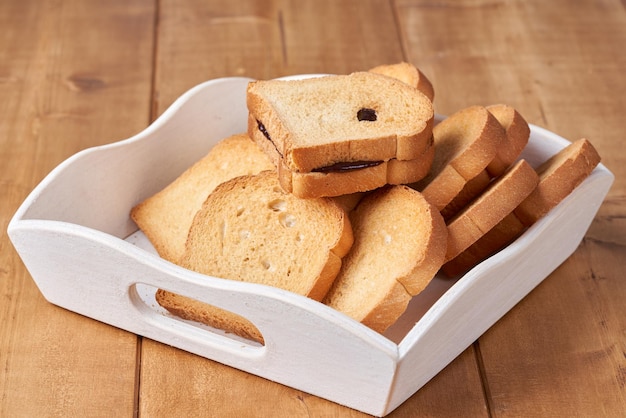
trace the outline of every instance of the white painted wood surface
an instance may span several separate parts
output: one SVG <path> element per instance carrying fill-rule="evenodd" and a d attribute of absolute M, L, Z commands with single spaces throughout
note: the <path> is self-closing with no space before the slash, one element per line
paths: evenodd
<path fill-rule="evenodd" d="M 423 294 L 414 299 L 402 319 L 383 336 L 315 301 L 278 289 L 208 277 L 181 268 L 157 257 L 129 218 L 130 208 L 166 185 L 223 137 L 246 130 L 245 88 L 249 79 L 229 78 L 207 81 L 184 94 L 149 128 L 128 140 L 83 151 L 61 164 L 31 193 L 10 222 L 8 232 L 13 243 L 44 297 L 50 302 L 83 315 L 284 384 L 373 415 L 385 416 L 420 388 L 517 303 L 577 248 L 613 181 L 613 175 L 601 164 L 568 198 L 509 247 L 484 262 L 456 281 L 437 276 Z M 161 310 L 151 298 L 156 288 L 166 289 L 233 311 L 251 320 L 263 333 L 266 343 L 262 346 L 175 318 Z M 564 138 L 532 125 L 530 142 L 523 155 L 534 166 L 568 144 Z"/>

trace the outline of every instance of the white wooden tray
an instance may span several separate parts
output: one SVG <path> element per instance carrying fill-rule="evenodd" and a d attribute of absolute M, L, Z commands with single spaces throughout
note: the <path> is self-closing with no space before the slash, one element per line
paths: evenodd
<path fill-rule="evenodd" d="M 406 313 L 384 336 L 315 301 L 279 289 L 204 276 L 179 267 L 158 257 L 129 217 L 130 208 L 166 185 L 223 138 L 246 130 L 245 89 L 249 78 L 227 78 L 208 81 L 186 92 L 149 128 L 128 140 L 85 150 L 73 156 L 52 171 L 25 200 L 7 227 L 9 236 L 44 297 L 51 303 L 114 326 L 281 383 L 373 415 L 384 416 L 396 408 L 446 366 L 556 268 L 578 247 L 615 177 L 601 164 L 566 200 L 509 246 L 455 281 L 437 276 L 426 290 L 412 301 Z M 237 313 L 251 320 L 264 335 L 265 345 L 260 345 L 173 317 L 160 309 L 154 301 L 155 288 L 163 288 Z M 530 141 L 523 156 L 534 166 L 568 144 L 564 138 L 532 125 Z"/>

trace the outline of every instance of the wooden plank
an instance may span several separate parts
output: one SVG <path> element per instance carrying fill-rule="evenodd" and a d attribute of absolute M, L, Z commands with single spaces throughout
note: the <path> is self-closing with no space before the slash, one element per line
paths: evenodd
<path fill-rule="evenodd" d="M 245 1 L 239 2 L 221 1 L 210 3 L 187 0 L 183 2 L 161 1 L 160 8 L 156 85 L 155 116 L 163 112 L 169 104 L 190 87 L 208 79 L 225 76 L 246 76 L 254 78 L 267 78 L 300 73 L 345 73 L 369 68 L 384 63 L 398 62 L 404 59 L 394 11 L 386 1 L 325 1 L 321 2 Z M 364 416 L 362 414 L 327 401 L 145 339 L 142 345 L 142 362 L 139 412 L 146 416 L 175 414 L 198 416 L 210 411 L 219 411 L 220 416 L 268 416 Z M 414 410 L 436 415 L 442 411 L 458 416 L 470 413 L 476 417 L 486 410 L 474 353 L 470 348 L 396 412 L 395 416 L 414 416 Z"/>
<path fill-rule="evenodd" d="M 0 191 L 2 230 L 6 230 L 8 220 L 32 188 L 56 165 L 74 153 L 84 148 L 125 138 L 142 129 L 149 122 L 154 6 L 151 1 L 116 1 L 99 4 L 79 1 L 62 1 L 44 4 L 38 1 L 0 2 L 0 23 L 3 35 L 0 39 L 0 175 L 2 182 Z M 0 416 L 131 416 L 135 406 L 135 383 L 138 337 L 53 306 L 44 300 L 4 233 L 0 242 L 0 364 Z"/>
<path fill-rule="evenodd" d="M 398 0 L 397 5 L 402 37 L 406 42 L 407 59 L 422 69 L 435 85 L 435 110 L 442 114 L 449 114 L 469 105 L 485 105 L 502 102 L 515 106 L 528 121 L 551 130 L 571 140 L 587 136 L 605 157 L 620 158 L 619 162 L 609 166 L 618 179 L 625 178 L 623 159 L 621 155 L 622 118 L 614 109 L 626 105 L 626 78 L 619 76 L 626 66 L 623 44 L 626 16 L 620 1 L 606 2 L 606 9 L 597 7 L 595 2 L 587 1 L 574 8 L 565 1 L 494 2 L 490 1 L 434 2 L 427 0 Z M 612 192 L 622 196 L 624 183 L 618 180 Z"/>
<path fill-rule="evenodd" d="M 624 392 L 625 348 L 623 334 L 626 316 L 622 275 L 616 266 L 623 265 L 625 228 L 624 219 L 625 155 L 620 149 L 623 135 L 623 117 L 616 111 L 625 105 L 626 81 L 623 76 L 626 60 L 623 46 L 626 41 L 626 15 L 621 2 L 579 2 L 575 8 L 565 1 L 492 2 L 478 1 L 438 3 L 406 0 L 397 2 L 402 29 L 407 41 L 407 55 L 434 80 L 437 110 L 445 114 L 473 104 L 508 103 L 518 108 L 528 121 L 548 128 L 571 140 L 587 136 L 598 149 L 605 163 L 616 175 L 616 182 L 578 251 L 480 339 L 479 349 L 491 415 L 518 416 L 530 413 L 542 416 L 620 416 L 626 409 Z M 432 33 L 419 29 L 428 22 L 433 27 Z"/>
<path fill-rule="evenodd" d="M 175 1 L 167 0 L 160 4 L 159 35 L 156 74 L 156 112 L 160 113 L 184 91 L 208 79 L 220 77 L 241 76 L 263 79 L 302 73 L 346 73 L 402 60 L 403 56 L 393 13 L 388 1 L 374 0 L 366 3 L 352 0 L 339 2 L 330 0 L 310 2 L 266 1 L 221 1 L 205 2 L 194 0 Z"/>
<path fill-rule="evenodd" d="M 485 359 L 485 375 L 493 396 L 493 410 L 504 416 L 517 416 L 531 410 L 542 416 L 622 416 L 626 408 L 626 364 L 625 360 L 626 344 L 623 331 L 626 327 L 626 287 L 623 280 L 624 250 L 626 246 L 626 226 L 624 211 L 626 199 L 620 197 L 607 200 L 600 210 L 578 250 L 547 279 L 481 339 L 481 351 Z"/>
<path fill-rule="evenodd" d="M 485 401 L 477 355 L 474 346 L 470 346 L 445 368 L 415 394 L 396 409 L 388 416 L 396 418 L 431 417 L 489 417 L 489 412 Z"/>
<path fill-rule="evenodd" d="M 470 105 L 486 105 L 504 101 L 528 115 L 527 109 L 536 109 L 537 98 L 526 93 L 532 89 L 533 77 L 525 72 L 513 71 L 524 59 L 516 45 L 522 43 L 525 36 L 525 24 L 515 17 L 515 5 L 508 6 L 500 2 L 478 1 L 450 2 L 433 2 L 426 0 L 400 0 L 396 2 L 403 37 L 406 41 L 407 59 L 419 67 L 429 77 L 435 88 L 435 112 L 447 115 Z"/>

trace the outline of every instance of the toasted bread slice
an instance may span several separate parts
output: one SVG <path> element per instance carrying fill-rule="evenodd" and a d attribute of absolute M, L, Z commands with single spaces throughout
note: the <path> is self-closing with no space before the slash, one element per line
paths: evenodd
<path fill-rule="evenodd" d="M 276 172 L 265 171 L 255 175 L 238 177 L 221 184 L 209 196 L 193 220 L 180 265 L 194 271 L 224 278 L 274 286 L 320 300 L 324 297 L 341 266 L 341 259 L 347 252 L 352 244 L 352 230 L 346 213 L 332 199 L 299 199 L 279 188 Z"/>
<path fill-rule="evenodd" d="M 515 213 L 524 224 L 529 226 L 542 217 L 573 191 L 593 170 L 602 161 L 600 156 L 589 140 L 583 138 L 574 142 L 553 156 L 537 168 L 540 181 L 537 189 L 520 204 Z"/>
<path fill-rule="evenodd" d="M 494 227 L 488 231 L 473 244 L 454 258 L 445 263 L 441 270 L 448 276 L 453 277 L 466 272 L 479 263 L 503 248 L 509 244 L 522 234 L 526 228 L 517 217 L 514 213 L 510 213 Z"/>
<path fill-rule="evenodd" d="M 448 223 L 448 242 L 445 260 L 447 262 L 456 257 L 477 241 L 509 214 L 534 190 L 538 183 L 539 179 L 534 169 L 524 160 L 520 160 L 503 175 L 493 182 L 486 191 Z"/>
<path fill-rule="evenodd" d="M 256 173 L 274 168 L 270 160 L 246 134 L 237 134 L 222 140 L 205 156 L 179 176 L 176 180 L 154 195 L 134 207 L 131 212 L 131 217 L 151 242 L 161 257 L 169 261 L 177 262 L 184 252 L 184 245 L 194 216 L 210 193 L 218 184 L 237 176 Z"/>
<path fill-rule="evenodd" d="M 530 133 L 530 129 L 528 124 L 517 110 L 510 106 L 503 104 L 497 104 L 486 107 L 487 109 L 498 121 L 505 131 L 505 136 L 498 147 L 494 158 L 485 169 L 475 177 L 467 182 L 462 191 L 442 210 L 442 214 L 447 221 L 478 196 L 488 187 L 492 179 L 500 176 L 515 162 L 528 142 Z"/>
<path fill-rule="evenodd" d="M 442 265 L 446 246 L 447 229 L 439 212 L 418 192 L 406 186 L 389 186 L 377 190 L 365 196 L 350 216 L 354 234 L 354 244 L 344 260 L 342 268 L 324 302 L 328 305 L 381 333 L 404 312 L 411 297 L 421 292 L 428 284 Z"/>
<path fill-rule="evenodd" d="M 213 328 L 237 335 L 237 336 L 264 344 L 264 339 L 262 334 L 254 324 L 245 318 L 230 311 L 225 310 L 203 302 L 161 289 L 158 289 L 154 297 L 158 303 L 174 315 L 183 319 L 196 322 L 213 327 Z"/>
<path fill-rule="evenodd" d="M 453 200 L 444 207 L 441 211 L 444 220 L 448 221 L 454 217 L 458 213 L 462 210 L 473 200 L 483 192 L 488 187 L 492 180 L 492 178 L 486 169 L 482 171 L 475 177 L 467 182 L 461 191 L 455 196 Z"/>
<path fill-rule="evenodd" d="M 406 62 L 400 62 L 400 63 L 385 65 L 381 65 L 368 70 L 371 72 L 377 73 L 395 78 L 417 89 L 423 93 L 432 101 L 434 101 L 435 94 L 433 86 L 429 79 L 414 65 Z"/>
<path fill-rule="evenodd" d="M 506 216 L 503 220 L 474 244 L 443 266 L 442 271 L 450 277 L 465 272 L 483 260 L 499 251 L 520 236 L 531 225 L 551 210 L 576 188 L 592 171 L 600 161 L 600 157 L 595 149 L 587 139 L 580 139 L 562 150 L 539 167 L 539 183 L 532 193 L 510 214 Z"/>
<path fill-rule="evenodd" d="M 433 128 L 433 135 L 435 146 L 435 156 L 430 173 L 424 179 L 411 186 L 421 191 L 427 199 L 441 211 L 458 195 L 469 181 L 479 175 L 495 157 L 499 145 L 504 140 L 505 134 L 504 130 L 498 121 L 484 106 L 471 106 L 457 112 L 445 119 Z"/>
<path fill-rule="evenodd" d="M 487 170 L 492 177 L 497 177 L 503 174 L 518 158 L 528 142 L 530 134 L 530 128 L 528 124 L 521 114 L 514 108 L 508 105 L 503 104 L 489 105 L 487 109 L 498 121 L 505 131 L 505 137 L 498 149 L 495 158 L 487 165 Z"/>
<path fill-rule="evenodd" d="M 257 141 L 279 169 L 279 175 L 291 177 L 290 173 L 301 175 L 357 171 L 364 168 L 375 168 L 391 159 L 412 160 L 420 157 L 430 147 L 434 114 L 431 101 L 416 89 L 394 78 L 370 72 L 360 72 L 347 75 L 326 76 L 299 80 L 274 80 L 250 82 L 247 92 L 247 103 L 250 116 L 248 124 L 249 135 Z M 353 181 L 354 192 L 364 191 L 364 186 L 357 181 Z M 316 196 L 331 196 L 320 187 L 317 191 Z M 289 179 L 280 181 L 283 186 L 293 182 Z M 384 170 L 373 170 L 378 174 Z M 375 187 L 382 185 L 377 181 Z"/>
<path fill-rule="evenodd" d="M 341 258 L 347 253 L 353 242 L 352 230 L 346 213 L 333 199 L 299 199 L 281 190 L 275 171 L 264 171 L 256 175 L 241 176 L 222 183 L 210 194 L 194 218 L 187 240 L 184 254 L 180 261 L 181 266 L 200 273 L 223 278 L 273 286 L 319 300 L 325 296 L 341 266 Z M 228 331 L 247 338 L 262 342 L 262 336 L 249 321 L 233 313 L 160 289 L 156 299 L 163 307 L 178 316 Z"/>

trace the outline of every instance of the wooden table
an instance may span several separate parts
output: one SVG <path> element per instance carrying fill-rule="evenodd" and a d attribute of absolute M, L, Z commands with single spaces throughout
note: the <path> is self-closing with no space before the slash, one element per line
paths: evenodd
<path fill-rule="evenodd" d="M 127 138 L 144 129 L 181 94 L 201 81 L 224 76 L 267 78 L 300 73 L 345 73 L 404 60 L 414 63 L 430 78 L 436 89 L 435 109 L 447 115 L 465 106 L 503 102 L 514 106 L 530 121 L 572 140 L 587 136 L 617 179 L 578 250 L 540 285 L 439 374 L 398 409 L 391 416 L 625 416 L 626 410 L 626 281 L 624 277 L 626 238 L 626 154 L 623 150 L 626 101 L 626 11 L 619 0 L 551 1 L 326 0 L 308 1 L 199 0 L 21 1 L 0 1 L 0 202 L 2 234 L 0 245 L 0 417 L 45 416 L 238 416 L 364 416 L 358 412 L 57 308 L 44 300 L 4 233 L 10 218 L 33 187 L 54 167 L 78 150 Z"/>

